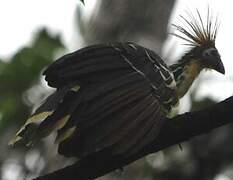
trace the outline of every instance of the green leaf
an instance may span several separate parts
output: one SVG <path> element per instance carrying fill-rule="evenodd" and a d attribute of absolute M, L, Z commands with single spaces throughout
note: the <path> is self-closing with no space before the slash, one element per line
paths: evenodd
<path fill-rule="evenodd" d="M 28 94 L 28 90 L 34 86 L 40 84 L 41 75 L 41 71 L 53 61 L 55 56 L 63 50 L 65 50 L 64 46 L 59 35 L 53 35 L 48 32 L 45 28 L 41 28 L 35 35 L 31 43 L 27 46 L 21 47 L 8 61 L 0 59 L 0 80 L 1 84 L 0 89 L 0 134 L 9 127 L 13 125 L 17 126 L 23 122 L 24 122 L 31 110 L 30 97 Z M 40 89 L 36 90 L 36 94 L 42 93 Z"/>

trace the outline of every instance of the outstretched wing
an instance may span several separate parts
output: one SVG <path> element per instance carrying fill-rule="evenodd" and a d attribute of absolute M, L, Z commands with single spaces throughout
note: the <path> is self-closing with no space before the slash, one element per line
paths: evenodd
<path fill-rule="evenodd" d="M 49 85 L 57 88 L 56 92 L 47 99 L 17 134 L 15 141 L 19 142 L 26 141 L 26 144 L 32 144 L 37 140 L 47 135 L 54 130 L 58 131 L 57 140 L 59 143 L 59 152 L 67 156 L 74 156 L 83 157 L 106 148 L 111 148 L 112 154 L 132 153 L 136 152 L 148 143 L 155 139 L 166 115 L 166 112 L 170 110 L 171 106 L 177 103 L 177 98 L 175 92 L 175 87 L 174 78 L 159 56 L 147 49 L 132 43 L 117 43 L 115 44 L 98 45 L 88 47 L 62 57 L 52 64 L 44 73 Z M 33 134 L 28 137 L 28 133 L 33 129 Z"/>

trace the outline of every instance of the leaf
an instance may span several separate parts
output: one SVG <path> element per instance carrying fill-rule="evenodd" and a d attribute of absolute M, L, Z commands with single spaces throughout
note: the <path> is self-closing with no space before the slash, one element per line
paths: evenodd
<path fill-rule="evenodd" d="M 42 69 L 53 61 L 55 55 L 65 49 L 63 44 L 59 35 L 51 35 L 45 28 L 41 28 L 34 36 L 33 39 L 29 45 L 22 47 L 6 61 L 5 59 L 1 60 L 0 58 L 0 80 L 1 84 L 0 89 L 0 135 L 5 130 L 11 126 L 17 126 L 23 122 L 27 117 L 30 112 L 30 107 L 31 103 L 29 99 L 35 96 L 32 94 L 28 94 L 28 90 L 36 85 L 40 84 L 41 73 Z M 36 94 L 44 93 L 38 88 Z"/>
<path fill-rule="evenodd" d="M 84 4 L 85 6 L 85 4 L 84 0 L 79 0 Z"/>

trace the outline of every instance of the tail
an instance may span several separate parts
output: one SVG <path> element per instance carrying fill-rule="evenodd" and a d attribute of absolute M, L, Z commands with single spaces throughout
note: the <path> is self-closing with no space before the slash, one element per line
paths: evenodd
<path fill-rule="evenodd" d="M 10 140 L 9 145 L 15 146 L 18 145 L 32 146 L 34 144 L 39 140 L 49 135 L 50 133 L 63 127 L 67 121 L 69 116 L 68 117 L 67 112 L 65 112 L 59 113 L 59 118 L 57 113 L 56 110 L 58 108 L 59 104 L 63 104 L 63 105 L 68 102 L 64 100 L 68 98 L 67 97 L 68 92 L 71 91 L 77 92 L 79 90 L 79 86 L 75 86 L 71 88 L 67 87 L 64 87 L 60 89 L 57 89 L 53 94 L 49 96 L 41 106 L 28 118 L 26 122 L 20 129 L 12 139 Z M 55 114 L 56 118 L 54 116 Z"/>

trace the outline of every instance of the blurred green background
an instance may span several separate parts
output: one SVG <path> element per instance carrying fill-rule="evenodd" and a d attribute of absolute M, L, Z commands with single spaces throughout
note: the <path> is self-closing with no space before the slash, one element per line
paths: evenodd
<path fill-rule="evenodd" d="M 62 34 L 58 35 L 51 34 L 47 28 L 40 28 L 34 35 L 30 44 L 21 48 L 8 59 L 0 59 L 0 129 L 0 180 L 27 180 L 65 166 L 73 162 L 73 159 L 67 159 L 56 154 L 56 145 L 53 145 L 53 135 L 31 149 L 23 148 L 12 148 L 6 145 L 10 138 L 23 123 L 30 114 L 53 89 L 47 87 L 41 75 L 42 70 L 58 57 L 68 52 L 62 40 Z M 73 43 L 79 46 L 83 46 L 101 42 L 130 41 L 136 42 L 144 46 L 152 49 L 161 54 L 163 46 L 167 37 L 168 24 L 171 14 L 176 2 L 175 0 L 147 0 L 146 2 L 142 0 L 126 0 L 122 1 L 112 0 L 98 0 L 93 12 L 90 18 L 84 18 L 83 13 L 83 8 L 77 1 L 77 7 L 75 15 L 75 35 L 80 38 L 74 38 Z M 172 179 L 183 180 L 228 180 L 233 179 L 233 132 L 231 126 L 226 126 L 182 144 L 182 150 L 177 146 L 172 147 L 160 152 L 148 156 L 126 167 L 124 172 L 114 172 L 98 179 L 105 180 L 113 180 L 117 179 L 122 180 L 168 180 Z M 197 100 L 195 95 L 198 91 L 198 87 L 203 79 L 199 79 L 189 96 L 189 101 L 187 105 L 193 110 L 202 108 L 217 102 L 211 97 L 207 97 Z M 166 58 L 168 64 L 170 60 L 170 53 L 167 53 Z"/>

